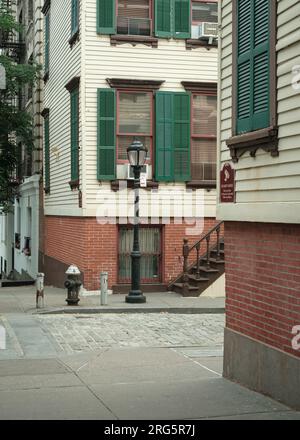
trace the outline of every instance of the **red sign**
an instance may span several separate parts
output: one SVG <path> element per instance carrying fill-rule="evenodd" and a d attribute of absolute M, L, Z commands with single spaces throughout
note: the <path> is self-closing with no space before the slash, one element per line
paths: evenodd
<path fill-rule="evenodd" d="M 232 167 L 230 163 L 226 163 L 221 171 L 220 186 L 221 199 L 221 203 L 234 203 L 235 201 L 235 171 Z"/>

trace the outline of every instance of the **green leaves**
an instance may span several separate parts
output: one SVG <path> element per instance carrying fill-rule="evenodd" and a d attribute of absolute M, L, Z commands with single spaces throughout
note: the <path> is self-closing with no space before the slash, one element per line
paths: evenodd
<path fill-rule="evenodd" d="M 17 175 L 16 170 L 22 163 L 22 151 L 30 152 L 34 147 L 34 143 L 32 115 L 26 112 L 20 104 L 21 98 L 25 91 L 25 87 L 33 86 L 40 74 L 41 67 L 36 64 L 25 64 L 19 63 L 9 50 L 3 49 L 0 55 L 0 62 L 4 67 L 6 71 L 6 90 L 0 90 L 0 205 L 4 211 L 8 211 L 18 191 L 18 183 L 15 176 Z M 11 12 L 6 6 L 0 6 L 0 40 L 5 41 L 11 32 L 21 32 L 24 28 L 16 22 Z"/>

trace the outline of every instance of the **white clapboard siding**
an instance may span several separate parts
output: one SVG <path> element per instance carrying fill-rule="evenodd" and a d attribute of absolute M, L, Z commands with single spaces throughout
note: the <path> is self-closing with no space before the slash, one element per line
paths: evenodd
<path fill-rule="evenodd" d="M 186 49 L 184 40 L 164 39 L 158 39 L 158 49 L 139 44 L 134 47 L 128 43 L 115 46 L 111 46 L 109 36 L 101 36 L 96 34 L 96 0 L 85 0 L 85 16 L 87 22 L 85 32 L 84 54 L 85 66 L 85 97 L 86 103 L 85 126 L 85 170 L 84 205 L 88 213 L 96 212 L 98 202 L 97 195 L 102 193 L 105 198 L 108 192 L 113 194 L 107 184 L 99 184 L 96 178 L 96 153 L 97 131 L 97 88 L 109 87 L 105 78 L 145 79 L 165 81 L 160 89 L 171 91 L 184 91 L 180 81 L 188 81 L 217 82 L 217 49 L 198 48 L 190 50 Z M 207 216 L 215 217 L 216 191 L 205 191 L 205 208 Z M 158 189 L 162 194 L 169 189 L 170 185 L 160 184 Z M 174 185 L 175 190 L 178 191 L 178 196 L 182 196 L 183 184 Z"/>
<path fill-rule="evenodd" d="M 279 134 L 279 157 L 274 158 L 268 153 L 258 149 L 256 158 L 250 157 L 249 153 L 245 153 L 234 166 L 236 170 L 236 204 L 218 204 L 218 218 L 258 221 L 262 218 L 266 221 L 278 221 L 285 218 L 281 205 L 291 203 L 295 206 L 294 215 L 290 211 L 286 217 L 291 221 L 300 222 L 300 126 L 300 90 L 295 90 L 292 86 L 293 74 L 292 70 L 296 65 L 300 66 L 300 2 L 296 0 L 276 0 L 278 4 L 277 31 L 277 88 L 277 103 Z M 232 115 L 231 110 L 232 98 L 232 2 L 228 0 L 222 0 L 220 6 L 221 39 L 220 44 L 220 69 L 221 75 L 220 82 L 219 132 L 221 165 L 230 160 L 230 154 L 225 141 L 231 136 L 232 124 Z M 274 204 L 281 207 L 280 212 L 269 207 Z"/>
<path fill-rule="evenodd" d="M 70 94 L 64 87 L 73 77 L 80 76 L 81 67 L 80 65 L 81 45 L 78 41 L 71 49 L 68 41 L 71 35 L 71 1 L 52 0 L 50 10 L 50 47 L 49 80 L 45 83 L 44 94 L 44 107 L 50 109 L 50 194 L 45 196 L 45 204 L 46 212 L 56 207 L 70 207 L 78 208 L 78 191 L 72 191 L 68 183 L 71 179 L 71 156 L 70 133 Z M 79 116 L 79 145 L 81 145 L 81 113 Z M 80 158 L 80 171 L 82 167 Z M 59 214 L 60 210 L 55 212 Z"/>

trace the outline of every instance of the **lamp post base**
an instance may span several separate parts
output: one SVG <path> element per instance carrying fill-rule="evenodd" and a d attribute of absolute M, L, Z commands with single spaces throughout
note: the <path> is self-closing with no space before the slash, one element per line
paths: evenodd
<path fill-rule="evenodd" d="M 142 293 L 141 291 L 130 291 L 128 295 L 126 297 L 125 301 L 128 303 L 144 303 L 146 302 L 146 298 Z"/>

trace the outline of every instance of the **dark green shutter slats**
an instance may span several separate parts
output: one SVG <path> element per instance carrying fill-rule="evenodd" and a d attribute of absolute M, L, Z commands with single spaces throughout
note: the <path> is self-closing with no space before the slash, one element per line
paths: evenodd
<path fill-rule="evenodd" d="M 97 146 L 97 176 L 98 180 L 114 180 L 116 176 L 116 101 L 116 94 L 114 89 L 98 89 L 98 123 Z"/>
<path fill-rule="evenodd" d="M 253 80 L 254 95 L 253 100 L 253 129 L 261 129 L 269 126 L 270 122 L 270 28 L 271 0 L 255 0 L 254 23 L 254 34 L 253 38 L 254 42 Z"/>
<path fill-rule="evenodd" d="M 116 0 L 97 0 L 97 33 L 102 34 L 115 34 L 116 30 L 116 25 L 115 27 L 116 19 Z"/>
<path fill-rule="evenodd" d="M 79 179 L 79 90 L 77 89 L 71 92 L 71 181 L 75 181 Z"/>
<path fill-rule="evenodd" d="M 173 141 L 174 149 L 174 181 L 186 181 L 190 180 L 190 95 L 185 93 L 176 93 L 173 98 L 174 106 L 174 123 L 173 127 L 174 135 Z"/>
<path fill-rule="evenodd" d="M 191 11 L 190 0 L 174 0 L 174 7 L 173 11 L 174 15 L 174 35 L 173 33 L 174 38 L 180 38 L 184 39 L 186 38 L 190 38 L 191 34 L 191 24 L 190 13 Z"/>
<path fill-rule="evenodd" d="M 186 181 L 190 180 L 190 95 L 186 93 L 156 92 L 156 99 L 156 180 L 161 181 Z"/>
<path fill-rule="evenodd" d="M 172 0 L 155 0 L 155 35 L 158 37 L 166 37 L 168 38 L 172 36 L 171 23 L 171 12 Z"/>
<path fill-rule="evenodd" d="M 45 188 L 48 192 L 50 189 L 50 136 L 49 129 L 50 129 L 49 122 L 49 116 L 47 116 L 44 121 L 44 174 Z"/>
<path fill-rule="evenodd" d="M 71 33 L 72 35 L 78 31 L 79 27 L 79 22 L 78 24 L 79 19 L 78 2 L 78 0 L 72 0 L 71 11 Z"/>
<path fill-rule="evenodd" d="M 191 11 L 190 0 L 155 0 L 155 35 L 158 37 L 163 37 L 168 38 L 172 37 L 177 38 L 190 38 L 191 32 Z"/>
<path fill-rule="evenodd" d="M 45 46 L 44 65 L 44 69 L 46 73 L 49 71 L 49 48 L 50 30 L 50 17 L 48 12 L 47 15 L 45 17 Z"/>
<path fill-rule="evenodd" d="M 238 49 L 237 72 L 238 99 L 237 106 L 237 134 L 239 134 L 268 127 L 270 118 L 270 56 L 269 52 L 270 24 L 270 0 L 238 0 Z"/>
<path fill-rule="evenodd" d="M 173 149 L 173 97 L 172 93 L 164 92 L 158 92 L 156 95 L 156 164 L 156 180 L 161 181 L 170 181 L 174 180 Z"/>

